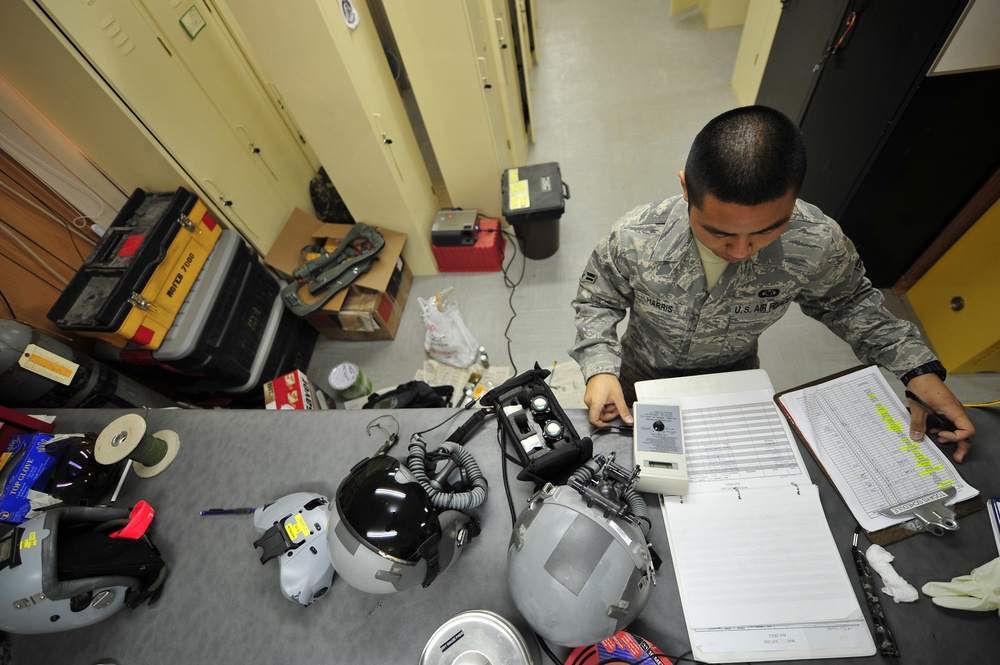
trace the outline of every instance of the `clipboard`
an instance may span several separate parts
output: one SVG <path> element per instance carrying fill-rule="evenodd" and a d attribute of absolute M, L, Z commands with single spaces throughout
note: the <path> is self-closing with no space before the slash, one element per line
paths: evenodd
<path fill-rule="evenodd" d="M 797 437 L 801 440 L 842 500 L 850 508 L 848 502 L 818 454 L 814 444 L 795 421 L 786 403 L 790 395 L 811 387 L 821 385 L 869 368 L 865 365 L 859 365 L 775 394 L 774 400 L 779 410 L 786 419 Z M 906 528 L 901 525 L 896 525 L 876 530 L 864 529 L 870 542 L 883 546 L 917 534 L 922 532 Z M 952 504 L 957 519 L 983 509 L 986 504 L 980 495 Z M 955 468 L 955 473 L 961 479 L 961 473 Z"/>

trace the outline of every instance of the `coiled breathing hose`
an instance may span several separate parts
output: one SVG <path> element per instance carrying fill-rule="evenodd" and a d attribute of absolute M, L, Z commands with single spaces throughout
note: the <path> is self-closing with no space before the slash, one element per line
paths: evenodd
<path fill-rule="evenodd" d="M 441 443 L 435 454 L 444 457 L 450 457 L 472 485 L 471 489 L 463 491 L 444 491 L 431 482 L 428 471 L 427 444 L 418 433 L 411 437 L 405 464 L 428 495 L 433 506 L 438 509 L 464 511 L 477 507 L 485 502 L 488 494 L 488 485 L 484 475 L 470 452 L 458 443 L 447 441 Z"/>

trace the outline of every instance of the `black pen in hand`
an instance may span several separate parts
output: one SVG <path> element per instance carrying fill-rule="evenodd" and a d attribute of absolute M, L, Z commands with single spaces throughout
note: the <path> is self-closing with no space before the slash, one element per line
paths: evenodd
<path fill-rule="evenodd" d="M 932 407 L 927 404 L 911 391 L 907 390 L 903 392 L 906 398 L 912 401 L 928 413 L 926 421 L 928 428 L 934 427 L 942 430 L 955 431 L 956 427 L 951 421 L 937 414 Z"/>
<path fill-rule="evenodd" d="M 859 530 L 856 528 L 853 539 L 852 553 L 874 626 L 880 653 L 884 656 L 900 657 L 899 649 L 889 628 L 885 618 L 870 567 L 864 555 L 858 547 Z"/>

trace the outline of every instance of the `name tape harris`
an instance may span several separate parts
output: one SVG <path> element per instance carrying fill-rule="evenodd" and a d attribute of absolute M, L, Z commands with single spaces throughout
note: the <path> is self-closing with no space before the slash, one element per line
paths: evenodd
<path fill-rule="evenodd" d="M 738 304 L 733 306 L 733 314 L 766 313 L 775 310 L 786 303 L 784 301 L 768 300 L 769 301 L 753 304 Z M 655 300 L 645 294 L 637 293 L 636 296 L 646 304 L 666 313 L 672 313 L 676 310 L 674 305 Z M 780 294 L 780 290 L 772 288 L 760 290 L 757 295 L 760 299 L 770 298 L 774 298 Z"/>

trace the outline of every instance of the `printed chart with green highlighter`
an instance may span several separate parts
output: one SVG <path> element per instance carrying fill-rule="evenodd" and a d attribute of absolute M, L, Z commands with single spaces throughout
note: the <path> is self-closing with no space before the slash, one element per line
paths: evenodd
<path fill-rule="evenodd" d="M 774 399 L 836 488 L 872 542 L 885 544 L 925 530 L 940 533 L 958 528 L 956 518 L 984 507 L 978 491 L 963 480 L 947 455 L 928 436 L 919 442 L 909 438 L 910 415 L 877 367 L 864 367 L 827 378 L 815 383 L 778 394 Z"/>

